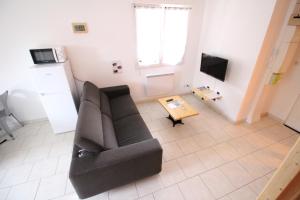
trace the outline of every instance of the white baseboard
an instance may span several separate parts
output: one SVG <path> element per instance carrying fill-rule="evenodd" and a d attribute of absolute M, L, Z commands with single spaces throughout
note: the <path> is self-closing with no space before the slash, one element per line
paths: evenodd
<path fill-rule="evenodd" d="M 30 120 L 22 121 L 22 123 L 24 123 L 25 125 L 30 124 L 42 122 L 48 121 L 48 118 L 41 118 L 39 119 Z"/>
<path fill-rule="evenodd" d="M 156 96 L 143 98 L 135 101 L 135 103 L 144 103 L 159 100 L 157 99 L 169 96 L 184 95 L 188 95 L 193 93 L 191 92 L 185 92 L 183 93 L 176 93 L 168 95 L 166 95 Z"/>
<path fill-rule="evenodd" d="M 284 120 L 283 120 L 276 116 L 270 113 L 266 113 L 268 114 L 266 115 L 274 120 L 278 121 L 280 123 L 284 123 Z"/>

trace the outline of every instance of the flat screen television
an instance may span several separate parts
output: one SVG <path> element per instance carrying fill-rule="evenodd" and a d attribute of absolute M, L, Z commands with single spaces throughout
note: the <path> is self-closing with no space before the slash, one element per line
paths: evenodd
<path fill-rule="evenodd" d="M 224 81 L 225 81 L 226 72 L 227 68 L 228 61 L 229 60 L 218 57 L 217 57 L 202 53 L 202 55 L 200 71 L 209 75 L 219 80 Z"/>

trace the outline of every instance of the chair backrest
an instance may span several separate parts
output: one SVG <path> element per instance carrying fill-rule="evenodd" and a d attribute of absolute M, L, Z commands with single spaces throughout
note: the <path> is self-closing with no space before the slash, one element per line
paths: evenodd
<path fill-rule="evenodd" d="M 0 95 L 0 111 L 3 111 L 4 110 L 7 115 L 9 114 L 8 105 L 7 106 L 8 91 L 5 91 L 4 93 Z"/>

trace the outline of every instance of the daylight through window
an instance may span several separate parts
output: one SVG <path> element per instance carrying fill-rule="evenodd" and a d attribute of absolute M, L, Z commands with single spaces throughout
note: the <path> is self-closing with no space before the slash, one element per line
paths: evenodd
<path fill-rule="evenodd" d="M 186 42 L 187 38 L 188 22 L 190 8 L 166 7 L 135 6 L 136 25 L 137 39 L 137 56 L 138 62 L 140 66 L 163 65 L 177 65 L 182 61 L 185 51 Z"/>

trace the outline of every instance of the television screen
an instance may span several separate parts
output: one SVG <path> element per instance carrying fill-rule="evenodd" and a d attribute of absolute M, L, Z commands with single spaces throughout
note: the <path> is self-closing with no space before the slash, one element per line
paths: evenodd
<path fill-rule="evenodd" d="M 213 77 L 222 81 L 226 80 L 225 79 L 226 72 L 227 68 L 228 60 L 221 58 L 209 55 L 202 53 L 202 55 L 200 71 L 209 75 Z"/>

